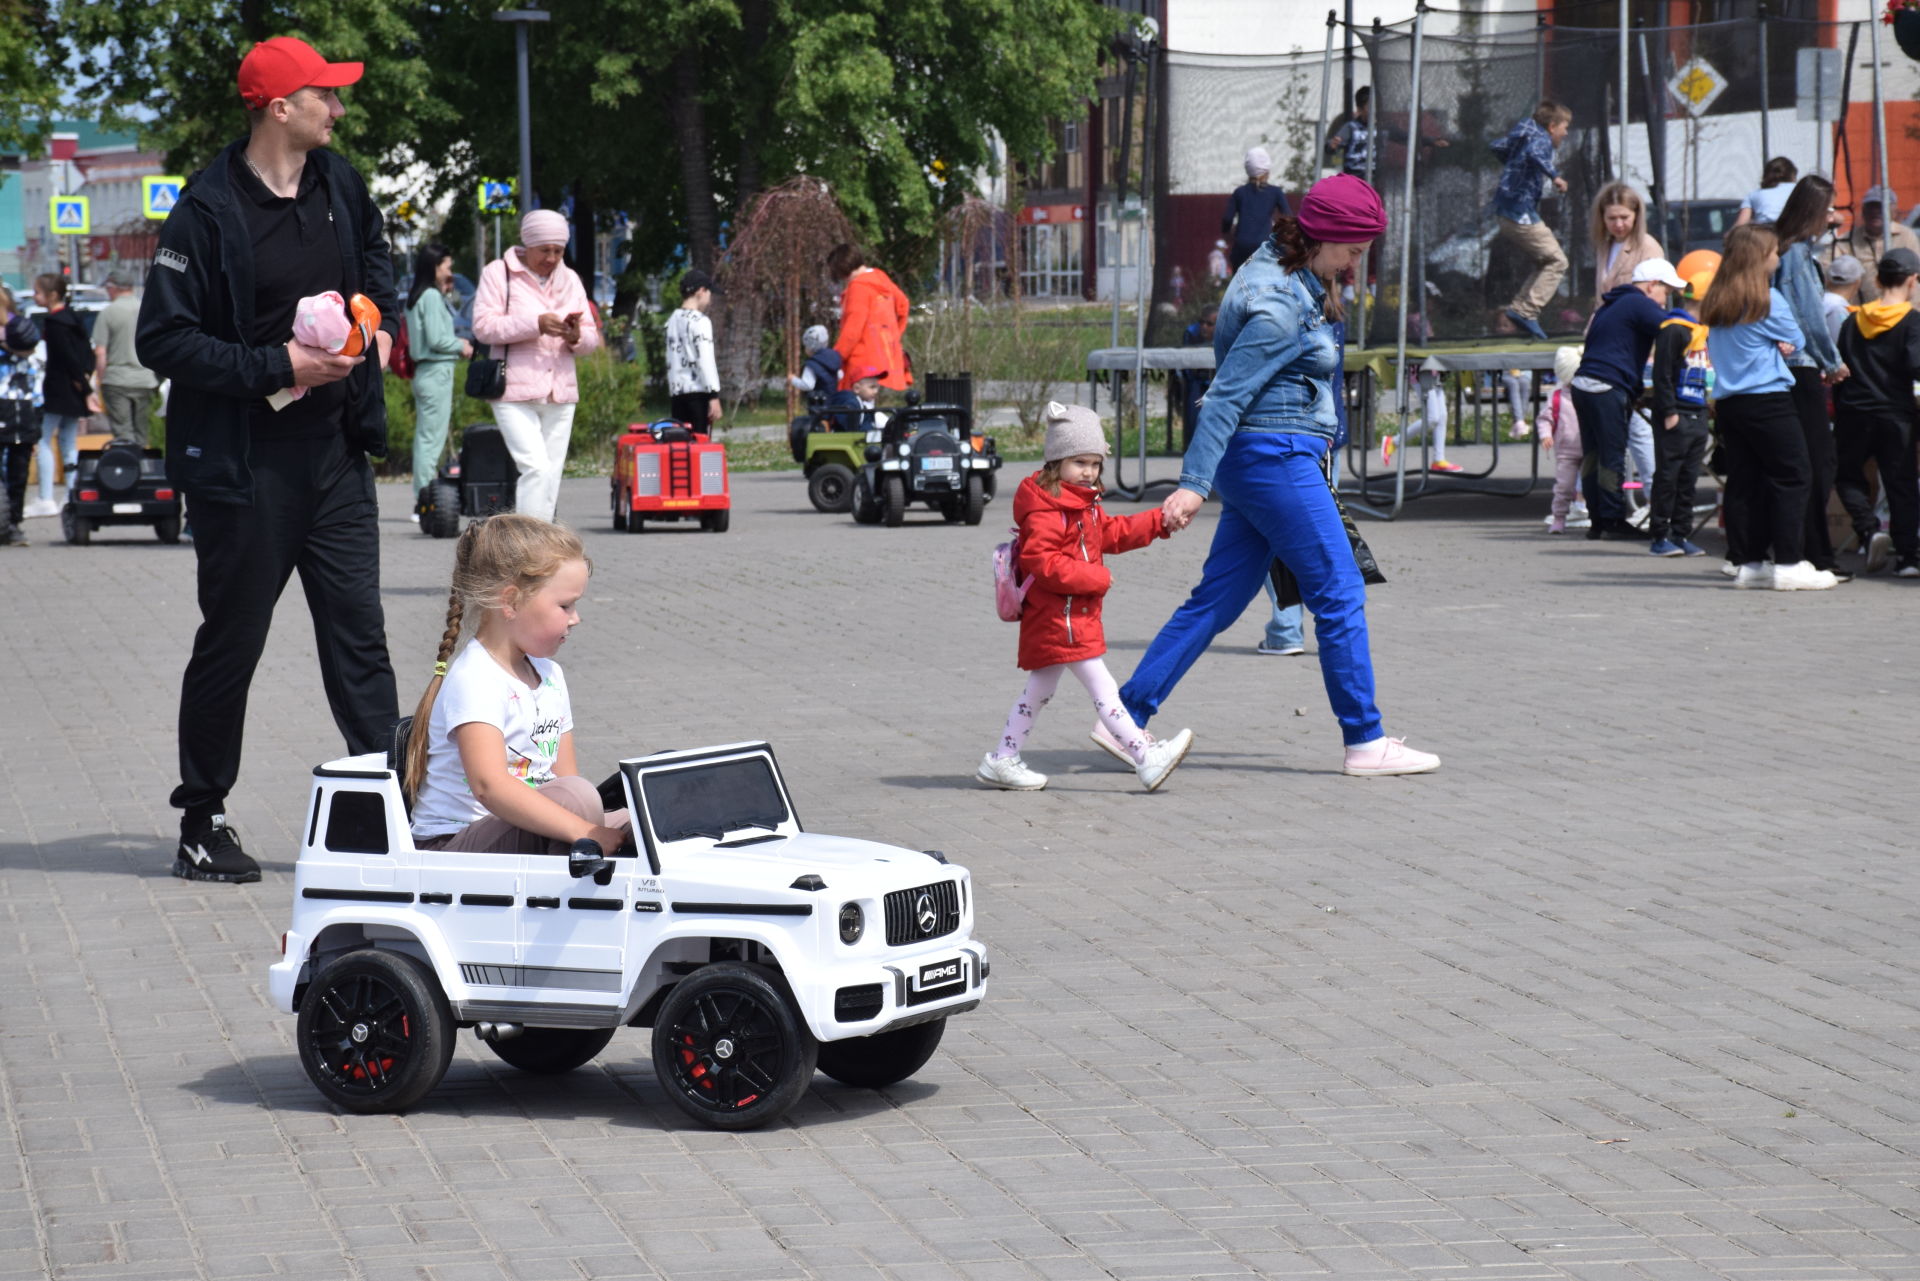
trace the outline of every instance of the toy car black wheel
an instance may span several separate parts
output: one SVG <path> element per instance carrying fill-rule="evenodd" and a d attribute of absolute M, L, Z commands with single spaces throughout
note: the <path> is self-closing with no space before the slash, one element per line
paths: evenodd
<path fill-rule="evenodd" d="M 591 1061 L 611 1040 L 616 1028 L 589 1029 L 528 1027 L 512 1039 L 483 1041 L 495 1055 L 508 1064 L 523 1071 L 536 1074 L 559 1074 L 571 1071 Z"/>
<path fill-rule="evenodd" d="M 612 526 L 616 532 L 627 531 L 632 506 L 626 501 L 624 492 L 616 486 L 612 490 L 611 502 L 612 510 Z"/>
<path fill-rule="evenodd" d="M 964 523 L 970 526 L 976 526 L 981 523 L 987 499 L 984 483 L 979 476 L 969 474 L 964 481 L 964 491 L 960 501 Z"/>
<path fill-rule="evenodd" d="M 432 510 L 422 515 L 421 529 L 434 538 L 451 538 L 459 535 L 460 509 L 460 493 L 458 484 L 448 479 L 437 479 L 431 487 L 430 491 Z"/>
<path fill-rule="evenodd" d="M 904 479 L 898 476 L 887 476 L 882 480 L 880 499 L 882 514 L 882 523 L 888 528 L 897 527 L 903 522 L 907 507 L 907 497 Z"/>
<path fill-rule="evenodd" d="M 829 513 L 846 512 L 853 507 L 855 478 L 852 470 L 843 464 L 827 463 L 818 467 L 808 479 L 808 498 L 817 511 Z"/>
<path fill-rule="evenodd" d="M 73 505 L 70 503 L 63 507 L 61 514 L 61 522 L 62 532 L 67 542 L 76 545 L 88 545 L 94 523 L 89 519 L 79 516 Z"/>
<path fill-rule="evenodd" d="M 179 543 L 182 530 L 182 518 L 176 515 L 158 518 L 154 523 L 156 535 L 161 543 L 170 545 Z"/>
<path fill-rule="evenodd" d="M 730 525 L 730 510 L 724 509 L 702 514 L 700 519 L 702 528 L 707 532 L 722 533 L 726 532 Z"/>
<path fill-rule="evenodd" d="M 432 974 L 410 956 L 367 947 L 350 953 L 329 965 L 308 988 L 298 1016 L 297 1039 L 303 1065 L 318 1090 L 338 1106 L 356 1114 L 401 1112 L 428 1094 L 444 1076 L 454 1048 L 454 1027 L 447 1001 Z"/>
<path fill-rule="evenodd" d="M 777 975 L 761 966 L 719 961 L 696 971 L 672 987 L 657 1016 L 651 1041 L 656 1076 L 672 1101 L 691 1118 L 720 1130 L 745 1130 L 776 1120 L 785 1114 L 807 1088 L 813 1073 L 819 1048 Z"/>
<path fill-rule="evenodd" d="M 888 1032 L 820 1044 L 817 1062 L 819 1071 L 846 1085 L 862 1088 L 882 1088 L 911 1077 L 928 1062 L 940 1043 L 946 1022 L 942 1018 Z"/>
<path fill-rule="evenodd" d="M 863 474 L 855 480 L 850 511 L 855 522 L 862 524 L 874 524 L 879 522 L 881 517 L 880 509 L 867 476 Z"/>
<path fill-rule="evenodd" d="M 806 451 L 807 437 L 811 430 L 811 418 L 804 415 L 791 420 L 789 428 L 789 437 L 790 451 L 795 462 L 804 463 L 806 459 Z"/>

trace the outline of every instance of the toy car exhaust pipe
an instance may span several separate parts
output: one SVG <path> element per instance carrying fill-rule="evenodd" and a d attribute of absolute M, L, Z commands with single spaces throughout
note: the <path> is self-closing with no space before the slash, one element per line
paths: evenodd
<path fill-rule="evenodd" d="M 498 1043 L 516 1038 L 524 1032 L 524 1025 L 512 1023 L 479 1022 L 474 1025 L 474 1029 L 479 1038 L 490 1043 Z"/>

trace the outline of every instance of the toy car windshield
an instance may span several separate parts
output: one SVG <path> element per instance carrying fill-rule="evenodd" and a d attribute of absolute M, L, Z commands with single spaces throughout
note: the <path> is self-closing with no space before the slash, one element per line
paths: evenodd
<path fill-rule="evenodd" d="M 747 829 L 775 830 L 792 817 L 767 759 L 756 755 L 674 769 L 643 772 L 640 779 L 643 801 L 653 829 L 661 841 L 670 842 L 698 837 L 719 841 L 732 831 Z"/>

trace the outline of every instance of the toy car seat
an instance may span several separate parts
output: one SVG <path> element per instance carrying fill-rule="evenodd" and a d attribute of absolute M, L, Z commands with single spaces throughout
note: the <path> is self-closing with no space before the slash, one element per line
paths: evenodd
<path fill-rule="evenodd" d="M 400 718 L 393 727 L 387 757 L 387 768 L 393 771 L 399 780 L 405 812 L 411 817 L 415 797 L 405 783 L 406 758 L 414 717 L 409 715 Z"/>

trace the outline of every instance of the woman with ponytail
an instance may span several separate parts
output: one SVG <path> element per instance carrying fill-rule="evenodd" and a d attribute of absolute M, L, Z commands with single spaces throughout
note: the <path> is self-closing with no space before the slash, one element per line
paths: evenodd
<path fill-rule="evenodd" d="M 1277 217 L 1273 234 L 1236 273 L 1221 304 L 1214 339 L 1217 368 L 1183 461 L 1178 487 L 1162 506 L 1167 529 L 1185 528 L 1211 491 L 1221 496 L 1221 513 L 1201 581 L 1154 639 L 1120 696 L 1135 725 L 1143 729 L 1199 654 L 1259 596 L 1273 561 L 1282 562 L 1299 584 L 1303 604 L 1314 614 L 1323 679 L 1345 743 L 1344 774 L 1368 776 L 1424 773 L 1438 768 L 1439 758 L 1386 737 L 1374 695 L 1363 578 L 1328 477 L 1329 453 L 1339 424 L 1335 402 L 1340 356 L 1334 325 L 1342 318 L 1336 280 L 1354 267 L 1387 223 L 1379 196 L 1364 180 L 1343 173 L 1317 183 L 1302 202 L 1298 218 Z"/>
<path fill-rule="evenodd" d="M 402 784 L 414 800 L 412 833 L 419 848 L 514 853 L 565 853 L 577 839 L 591 838 L 609 854 L 626 841 L 627 813 L 605 813 L 596 787 L 579 774 L 571 732 L 573 724 L 566 680 L 553 658 L 579 620 L 577 606 L 592 570 L 578 538 L 566 529 L 534 517 L 507 513 L 471 524 L 458 541 L 446 623 L 431 680 L 415 713 Z M 471 623 L 472 639 L 460 646 Z"/>

